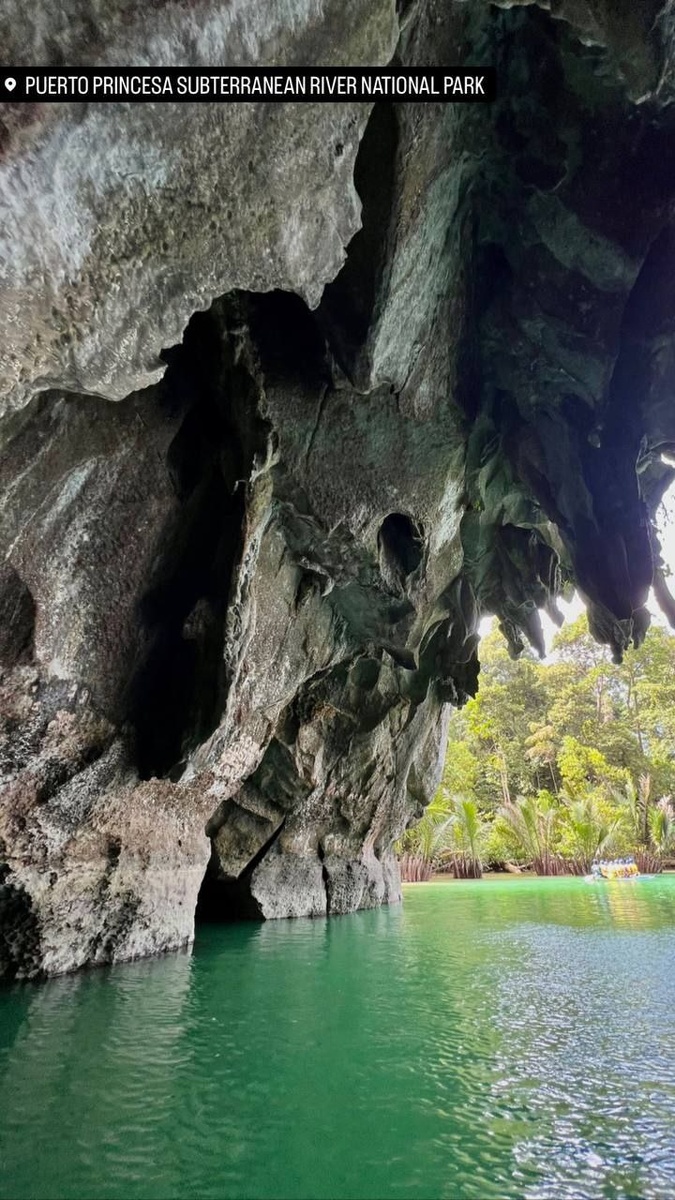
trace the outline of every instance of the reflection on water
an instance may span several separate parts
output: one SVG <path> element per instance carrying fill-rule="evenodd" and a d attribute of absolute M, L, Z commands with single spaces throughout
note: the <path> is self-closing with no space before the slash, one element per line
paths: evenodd
<path fill-rule="evenodd" d="M 493 1020 L 502 1034 L 493 1091 L 503 1105 L 526 1112 L 529 1126 L 514 1148 L 514 1158 L 522 1168 L 539 1168 L 540 1177 L 523 1191 L 525 1196 L 536 1198 L 672 1197 L 675 1193 L 675 1084 L 672 1079 L 675 1026 L 672 1014 L 672 984 L 675 961 L 672 888 L 649 893 L 644 885 L 616 885 L 595 895 L 585 911 L 596 914 L 596 922 L 575 920 L 566 936 L 526 924 L 517 933 L 521 968 L 507 963 L 505 972 L 498 971 Z"/>
<path fill-rule="evenodd" d="M 0 1197 L 301 1197 L 577 1198 L 663 1198 L 675 1195 L 675 1021 L 671 991 L 675 959 L 675 878 L 639 883 L 586 884 L 579 880 L 529 880 L 420 886 L 408 889 L 405 906 L 339 919 L 205 928 L 194 953 L 0 992 Z"/>
<path fill-rule="evenodd" d="M 23 1194 L 51 1196 L 93 1194 L 72 1178 L 74 1171 L 99 1172 L 98 1156 L 102 1153 L 106 1172 L 115 1173 L 121 1194 L 126 1179 L 133 1179 L 148 1166 L 153 1150 L 151 1134 L 167 1102 L 167 1086 L 184 1030 L 183 1009 L 189 986 L 190 960 L 185 954 L 139 964 L 128 970 L 98 972 L 67 977 L 41 986 L 16 987 L 0 999 L 0 1190 L 0 1195 L 18 1195 L 25 1179 Z M 24 1016 L 11 1044 L 5 1042 L 4 1008 Z M 148 1098 L 153 1110 L 143 1115 L 141 1137 L 135 1123 Z"/>
<path fill-rule="evenodd" d="M 644 883 L 612 881 L 606 884 L 592 885 L 597 900 L 598 910 L 604 909 L 610 916 L 612 923 L 618 927 L 630 927 L 638 929 L 654 929 L 672 926 L 672 902 L 670 896 L 658 890 L 654 882 L 650 880 Z"/>

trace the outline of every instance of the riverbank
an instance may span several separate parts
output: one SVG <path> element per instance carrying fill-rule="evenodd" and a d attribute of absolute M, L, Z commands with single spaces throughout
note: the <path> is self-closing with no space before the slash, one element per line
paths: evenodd
<path fill-rule="evenodd" d="M 456 884 L 497 881 L 506 882 L 513 880 L 554 878 L 559 879 L 567 879 L 584 878 L 573 874 L 564 874 L 553 876 L 539 876 L 535 873 L 527 870 L 516 872 L 485 871 L 479 880 L 458 879 L 448 873 L 434 873 L 428 881 L 406 882 L 402 886 L 409 887 L 415 887 L 422 883 L 431 884 L 447 883 Z M 669 866 L 659 873 L 659 877 L 671 876 L 675 875 L 675 867 Z"/>

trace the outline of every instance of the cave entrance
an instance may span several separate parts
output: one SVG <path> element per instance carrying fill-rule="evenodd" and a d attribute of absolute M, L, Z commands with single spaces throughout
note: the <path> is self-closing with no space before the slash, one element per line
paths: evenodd
<path fill-rule="evenodd" d="M 217 855 L 214 849 L 209 861 L 199 893 L 195 913 L 195 928 L 205 925 L 220 925 L 246 921 L 259 921 L 263 920 L 260 908 L 251 894 L 250 885 L 252 871 L 244 872 L 240 877 L 225 877 L 221 874 Z"/>
<path fill-rule="evenodd" d="M 617 662 L 610 645 L 597 640 L 580 594 L 558 598 L 560 626 L 539 610 L 540 635 L 518 648 L 511 618 L 484 617 L 478 627 L 481 670 L 477 695 L 451 713 L 442 778 L 431 810 L 420 804 L 398 845 L 402 878 L 413 883 L 438 874 L 480 878 L 484 871 L 542 876 L 591 875 L 598 860 L 631 861 L 641 875 L 656 875 L 675 866 L 675 725 L 668 720 L 670 688 L 675 669 L 675 602 L 666 584 L 675 569 L 675 444 L 660 449 L 661 463 L 673 470 L 655 518 L 656 571 L 650 605 L 651 624 Z M 408 780 L 410 799 L 417 798 Z"/>
<path fill-rule="evenodd" d="M 199 893 L 195 914 L 195 924 L 224 924 L 240 921 L 259 921 L 264 919 L 260 906 L 252 894 L 251 887 L 253 873 L 277 841 L 285 825 L 285 818 L 265 840 L 238 875 L 227 874 L 223 869 L 218 851 L 216 830 L 212 842 L 212 852 Z"/>

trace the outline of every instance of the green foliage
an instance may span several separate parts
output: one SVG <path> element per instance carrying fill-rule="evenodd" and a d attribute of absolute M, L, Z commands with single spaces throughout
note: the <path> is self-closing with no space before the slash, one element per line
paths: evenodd
<path fill-rule="evenodd" d="M 545 875 L 558 873 L 559 865 L 555 849 L 559 817 L 559 807 L 554 796 L 544 789 L 535 795 L 520 796 L 514 801 L 507 801 L 499 811 L 506 837 L 510 840 L 514 850 L 531 862 L 536 873 Z"/>
<path fill-rule="evenodd" d="M 487 824 L 480 814 L 476 800 L 469 797 L 460 795 L 452 798 L 449 832 L 450 842 L 447 856 L 451 862 L 454 874 L 462 878 L 476 878 L 481 876 L 486 846 Z"/>
<path fill-rule="evenodd" d="M 649 843 L 650 833 L 650 811 L 651 777 L 647 774 L 642 774 L 636 784 L 630 779 L 626 781 L 623 791 L 613 791 L 614 798 L 621 812 L 622 819 L 627 838 L 636 846 L 645 846 Z"/>
<path fill-rule="evenodd" d="M 659 869 L 664 857 L 675 853 L 675 812 L 669 795 L 675 794 L 675 639 L 661 627 L 651 627 L 641 648 L 629 651 L 622 667 L 613 664 L 606 649 L 592 641 L 584 615 L 557 633 L 549 660 L 542 663 L 527 651 L 514 662 L 496 628 L 481 642 L 481 671 L 479 695 L 453 716 L 441 788 L 421 823 L 402 840 L 438 864 L 514 862 L 528 864 L 541 871 L 587 870 L 596 855 L 635 853 L 651 869 Z"/>
<path fill-rule="evenodd" d="M 622 849 L 620 837 L 621 817 L 610 805 L 595 793 L 589 792 L 580 799 L 566 800 L 561 809 L 557 847 L 558 854 L 570 869 L 580 874 L 588 874 L 595 857 L 608 856 Z"/>
<path fill-rule="evenodd" d="M 477 785 L 480 768 L 479 760 L 472 751 L 467 741 L 455 740 L 453 744 L 452 754 L 449 748 L 446 756 L 440 791 L 447 796 L 466 794 L 473 794 Z"/>
<path fill-rule="evenodd" d="M 450 866 L 457 877 L 480 877 L 482 873 L 488 826 L 473 798 L 461 795 L 452 796 L 442 787 L 419 822 L 404 833 L 395 848 L 401 861 L 403 878 L 428 878 L 432 872 Z"/>
<path fill-rule="evenodd" d="M 603 753 L 595 747 L 582 744 L 574 737 L 568 735 L 562 738 L 557 755 L 557 767 L 562 787 L 571 795 L 585 794 L 589 789 L 606 786 L 620 787 L 630 783 L 630 776 L 625 768 L 612 766 Z"/>
<path fill-rule="evenodd" d="M 663 856 L 675 849 L 675 814 L 669 797 L 663 797 L 651 811 L 649 815 L 649 828 L 651 842 L 657 854 Z"/>
<path fill-rule="evenodd" d="M 396 847 L 399 854 L 409 854 L 423 859 L 433 865 L 438 862 L 443 851 L 449 849 L 450 841 L 450 825 L 449 818 L 440 819 L 435 813 L 427 810 L 419 822 L 404 833 Z"/>

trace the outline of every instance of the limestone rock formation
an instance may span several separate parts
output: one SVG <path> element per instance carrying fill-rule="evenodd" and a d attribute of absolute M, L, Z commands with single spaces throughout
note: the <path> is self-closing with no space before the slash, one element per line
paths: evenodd
<path fill-rule="evenodd" d="M 513 653 L 543 644 L 538 612 L 574 583 L 586 598 L 594 631 L 618 656 L 646 630 L 649 586 L 672 614 L 651 518 L 675 470 L 675 181 L 672 17 L 669 4 L 447 0 L 285 0 L 273 5 L 212 0 L 144 5 L 118 0 L 104 11 L 85 0 L 29 8 L 9 0 L 0 19 L 6 61 L 28 63 L 494 64 L 499 99 L 493 104 L 0 105 L 0 977 L 27 977 L 189 945 L 198 915 L 311 916 L 346 912 L 399 899 L 392 843 L 434 794 L 449 711 L 477 690 L 479 617 L 496 612 Z"/>

